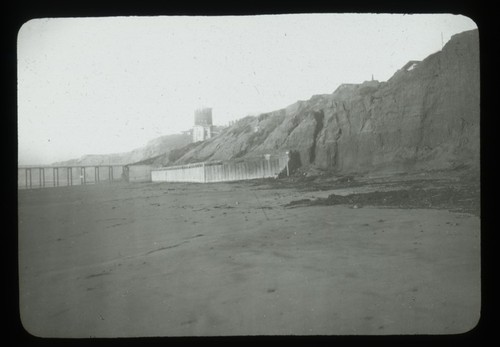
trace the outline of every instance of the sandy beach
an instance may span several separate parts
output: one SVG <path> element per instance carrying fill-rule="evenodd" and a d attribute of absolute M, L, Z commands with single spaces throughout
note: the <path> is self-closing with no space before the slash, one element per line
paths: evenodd
<path fill-rule="evenodd" d="M 278 187 L 262 182 L 249 181 L 217 184 L 123 183 L 53 188 L 19 191 L 19 243 L 20 313 L 25 330 L 36 336 L 54 337 L 214 336 L 255 335 L 319 335 L 450 334 L 467 332 L 477 324 L 480 314 L 480 219 L 477 215 L 440 209 L 417 209 L 343 205 L 327 206 L 287 206 L 293 201 L 328 196 L 324 191 L 302 191 L 288 186 Z"/>

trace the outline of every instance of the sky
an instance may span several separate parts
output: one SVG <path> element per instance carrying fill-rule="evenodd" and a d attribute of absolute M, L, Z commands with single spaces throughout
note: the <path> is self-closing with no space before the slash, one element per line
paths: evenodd
<path fill-rule="evenodd" d="M 89 154 L 101 154 L 125 152 L 143 146 L 150 140 L 163 135 L 179 133 L 192 127 L 196 108 L 212 107 L 214 125 L 227 125 L 229 121 L 283 108 L 299 100 L 308 100 L 312 95 L 332 93 L 341 83 L 359 83 L 372 78 L 384 82 L 409 60 L 421 60 L 440 49 L 454 34 L 477 28 L 472 20 L 464 16 L 447 14 L 301 14 L 297 15 L 231 16 L 192 16 L 53 18 L 32 19 L 22 26 L 18 34 L 18 165 L 48 164 Z"/>

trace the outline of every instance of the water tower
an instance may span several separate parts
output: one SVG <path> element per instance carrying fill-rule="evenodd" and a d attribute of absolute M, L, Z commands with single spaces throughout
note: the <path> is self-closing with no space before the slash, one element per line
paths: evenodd
<path fill-rule="evenodd" d="M 212 137 L 212 130 L 213 126 L 212 121 L 212 108 L 203 108 L 195 110 L 194 117 L 193 138 L 193 142 L 203 141 Z"/>

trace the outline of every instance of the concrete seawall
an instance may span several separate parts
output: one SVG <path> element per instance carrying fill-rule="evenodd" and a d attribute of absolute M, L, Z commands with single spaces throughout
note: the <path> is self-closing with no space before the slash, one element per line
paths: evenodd
<path fill-rule="evenodd" d="M 168 167 L 159 168 L 151 171 L 151 178 L 153 182 L 194 182 L 203 183 L 224 182 L 255 179 L 262 178 L 277 177 L 282 171 L 286 170 L 288 163 L 288 155 L 282 156 L 270 156 L 262 158 L 241 161 L 213 162 L 199 163 Z"/>
<path fill-rule="evenodd" d="M 151 177 L 153 182 L 195 182 L 204 183 L 204 163 L 197 163 L 195 164 L 190 164 L 186 165 L 169 167 L 152 170 Z"/>

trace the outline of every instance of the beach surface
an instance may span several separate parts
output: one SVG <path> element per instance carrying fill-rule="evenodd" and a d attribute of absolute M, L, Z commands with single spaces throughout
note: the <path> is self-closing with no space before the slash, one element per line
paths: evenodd
<path fill-rule="evenodd" d="M 403 208 L 365 205 L 300 205 L 292 202 L 327 198 L 333 192 L 342 195 L 365 191 L 367 186 L 310 190 L 299 189 L 290 185 L 277 185 L 267 180 L 216 184 L 160 183 L 122 183 L 26 190 L 19 191 L 19 276 L 20 312 L 23 325 L 30 334 L 43 337 L 106 337 L 185 336 L 449 334 L 462 333 L 474 328 L 480 317 L 480 218 L 477 214 L 443 208 Z"/>

